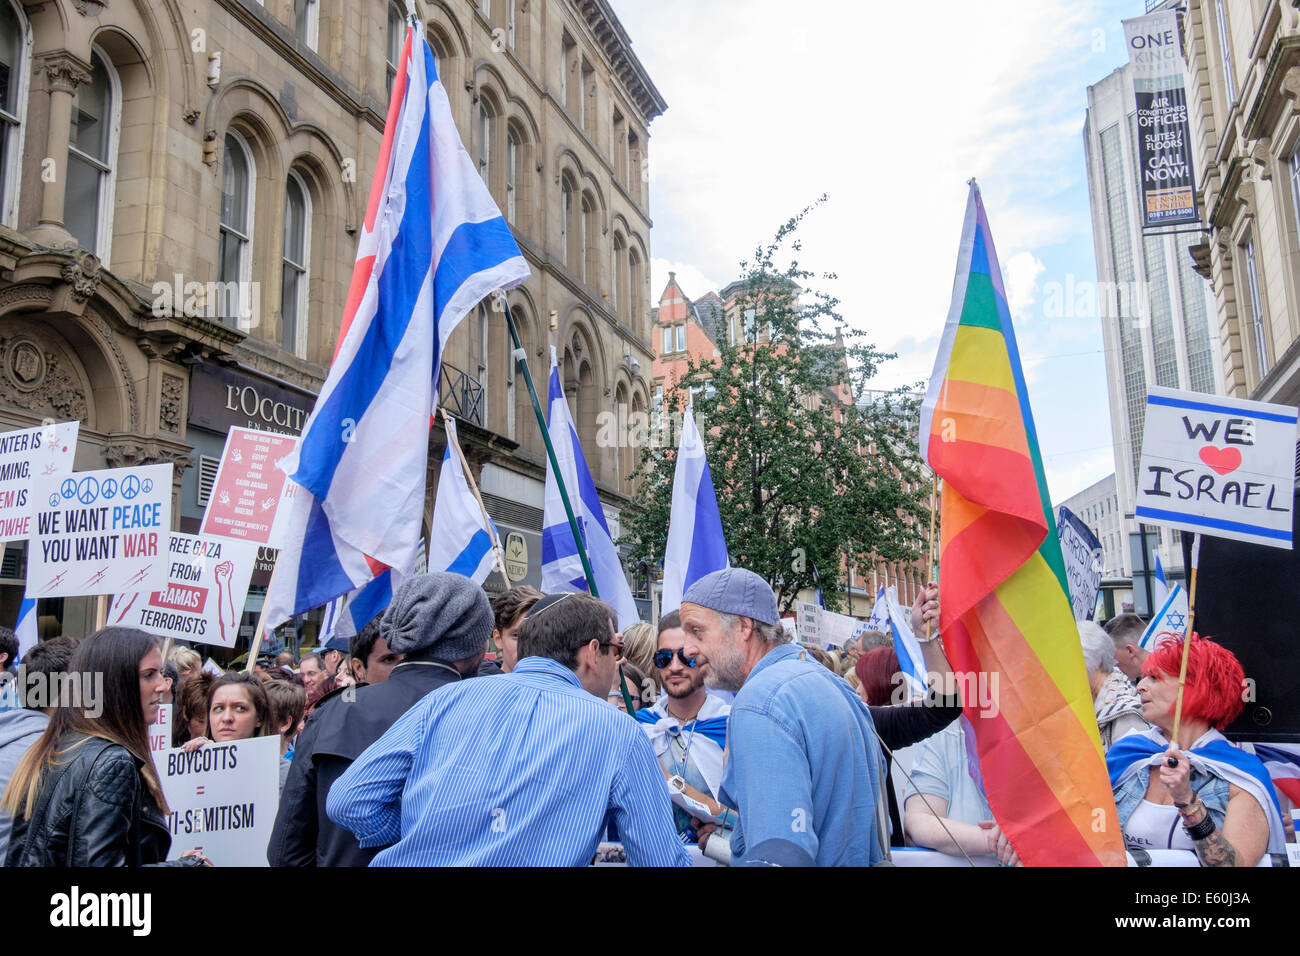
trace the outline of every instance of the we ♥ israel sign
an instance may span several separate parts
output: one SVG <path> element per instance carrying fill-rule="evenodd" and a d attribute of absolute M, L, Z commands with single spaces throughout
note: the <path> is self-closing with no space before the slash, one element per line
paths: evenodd
<path fill-rule="evenodd" d="M 1135 512 L 1141 522 L 1288 549 L 1292 548 L 1292 508 L 1295 471 L 1298 410 L 1292 407 L 1155 387 L 1149 391 Z"/>

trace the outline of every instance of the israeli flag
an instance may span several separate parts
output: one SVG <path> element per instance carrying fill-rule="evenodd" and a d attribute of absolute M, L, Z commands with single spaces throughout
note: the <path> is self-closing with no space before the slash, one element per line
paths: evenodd
<path fill-rule="evenodd" d="M 640 619 L 608 527 L 600 500 L 571 420 L 569 408 L 561 386 L 555 349 L 552 345 L 548 393 L 548 428 L 555 455 L 592 569 L 599 598 L 616 609 L 621 629 Z M 542 537 L 542 589 L 545 593 L 590 591 L 551 463 L 548 457 Z"/>
<path fill-rule="evenodd" d="M 878 590 L 875 604 L 863 630 L 869 630 L 890 633 L 888 607 L 885 597 L 885 589 L 882 585 Z"/>
<path fill-rule="evenodd" d="M 1184 637 L 1188 619 L 1189 607 L 1186 593 L 1178 583 L 1168 592 L 1142 635 L 1140 646 L 1145 650 L 1152 650 L 1165 640 L 1178 640 Z"/>
<path fill-rule="evenodd" d="M 1163 604 L 1169 595 L 1170 590 L 1159 555 L 1155 555 L 1155 566 L 1154 579 L 1152 583 L 1152 595 L 1154 603 L 1158 607 Z"/>
<path fill-rule="evenodd" d="M 685 414 L 676 460 L 668 537 L 665 551 L 661 613 L 667 613 L 680 608 L 683 595 L 696 581 L 710 573 L 727 568 L 729 563 L 719 512 L 704 447 L 693 417 L 693 409 L 688 407 Z"/>
<path fill-rule="evenodd" d="M 429 569 L 464 575 L 481 585 L 492 571 L 496 555 L 496 539 L 495 528 L 485 523 L 483 513 L 470 488 L 454 445 L 458 441 L 454 419 L 446 417 L 447 445 L 442 462 L 430 535 Z"/>
<path fill-rule="evenodd" d="M 18 663 L 39 641 L 37 614 L 36 609 L 37 599 L 24 597 L 21 602 L 17 620 L 14 630 L 18 641 L 18 652 L 16 660 L 10 663 Z"/>
<path fill-rule="evenodd" d="M 885 591 L 884 599 L 887 610 L 888 620 L 901 670 L 912 694 L 922 696 L 927 693 L 928 685 L 925 665 L 920 644 L 910 628 L 910 611 L 902 608 L 899 602 L 896 587 L 892 586 Z"/>

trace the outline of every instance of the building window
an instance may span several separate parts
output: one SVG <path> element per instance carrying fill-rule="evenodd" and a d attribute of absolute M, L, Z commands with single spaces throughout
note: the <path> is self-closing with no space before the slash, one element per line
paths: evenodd
<path fill-rule="evenodd" d="M 630 314 L 629 326 L 639 335 L 643 333 L 641 329 L 643 318 L 646 312 L 644 304 L 643 294 L 645 282 L 643 274 L 641 257 L 635 248 L 630 248 L 628 254 L 628 291 Z"/>
<path fill-rule="evenodd" d="M 506 218 L 509 223 L 514 224 L 516 220 L 516 212 L 518 185 L 518 175 L 520 142 L 515 130 L 511 129 L 507 133 L 506 178 Z"/>
<path fill-rule="evenodd" d="M 319 0 L 294 0 L 294 25 L 295 37 L 313 51 L 317 50 L 319 23 Z"/>
<path fill-rule="evenodd" d="M 516 19 L 515 0 L 503 0 L 506 7 L 506 39 L 508 47 L 513 50 L 516 43 Z"/>
<path fill-rule="evenodd" d="M 1270 369 L 1266 341 L 1266 332 L 1259 288 L 1258 271 L 1252 235 L 1248 233 L 1244 247 L 1253 333 L 1257 362 L 1258 374 L 1260 381 L 1267 375 Z"/>
<path fill-rule="evenodd" d="M 72 106 L 65 199 L 65 226 L 83 248 L 93 252 L 107 265 L 110 242 L 113 204 L 113 173 L 112 160 L 115 155 L 121 97 L 116 74 L 102 53 L 95 49 L 91 57 L 92 77 L 90 82 L 78 86 Z"/>
<path fill-rule="evenodd" d="M 594 218 L 591 205 L 586 195 L 581 198 L 581 210 L 579 228 L 580 252 L 579 275 L 584 283 L 589 281 L 588 259 L 593 246 L 591 232 Z"/>
<path fill-rule="evenodd" d="M 1220 51 L 1223 63 L 1225 86 L 1229 109 L 1236 101 L 1235 81 L 1230 48 L 1228 28 L 1224 7 L 1222 0 L 1215 0 L 1215 15 Z"/>
<path fill-rule="evenodd" d="M 481 176 L 491 191 L 491 167 L 490 156 L 491 152 L 492 114 L 485 98 L 480 98 L 478 120 L 478 127 L 479 137 L 477 162 Z"/>
<path fill-rule="evenodd" d="M 218 280 L 226 290 L 242 290 L 235 295 L 225 294 L 221 317 L 227 324 L 235 325 L 240 317 L 238 307 L 246 299 L 241 292 L 251 275 L 251 244 L 255 172 L 251 153 L 239 133 L 228 131 L 224 141 L 219 249 L 218 254 Z"/>
<path fill-rule="evenodd" d="M 622 236 L 616 233 L 614 237 L 612 268 L 613 274 L 611 286 L 611 306 L 616 315 L 627 303 L 625 280 L 624 261 L 626 257 L 626 246 Z"/>
<path fill-rule="evenodd" d="M 388 9 L 387 32 L 387 56 L 386 60 L 387 80 L 387 89 L 390 97 L 398 68 L 398 64 L 405 41 L 406 27 L 404 15 L 401 8 L 395 3 L 390 3 Z"/>
<path fill-rule="evenodd" d="M 578 110 L 578 105 L 574 100 L 574 96 L 577 91 L 578 85 L 576 76 L 571 82 L 570 72 L 576 72 L 577 67 L 575 42 L 567 33 L 562 36 L 562 47 L 560 63 L 560 76 L 559 97 L 562 107 L 572 115 L 576 114 Z"/>
<path fill-rule="evenodd" d="M 590 138 L 595 139 L 596 117 L 596 87 L 594 69 L 584 58 L 582 62 L 581 85 L 580 125 Z"/>
<path fill-rule="evenodd" d="M 307 306 L 309 281 L 310 219 L 310 199 L 304 184 L 298 175 L 291 171 L 287 180 L 282 272 L 281 322 L 282 326 L 281 345 L 301 358 L 306 358 L 307 332 Z"/>
<path fill-rule="evenodd" d="M 683 324 L 676 326 L 676 350 L 683 353 L 686 349 L 686 326 Z"/>
<path fill-rule="evenodd" d="M 573 268 L 570 244 L 570 235 L 569 224 L 572 213 L 572 191 L 566 178 L 561 185 L 561 202 L 560 233 L 562 257 L 566 267 Z"/>
<path fill-rule="evenodd" d="M 490 20 L 491 16 L 491 0 L 479 0 L 479 9 L 484 17 Z"/>
<path fill-rule="evenodd" d="M 22 120 L 26 115 L 27 83 L 28 70 L 24 61 L 28 38 L 24 19 L 10 0 L 0 0 L 0 224 L 16 227 L 21 163 L 23 126 Z"/>
<path fill-rule="evenodd" d="M 661 352 L 665 354 L 673 352 L 673 332 L 672 328 L 667 326 L 662 328 L 662 347 Z"/>

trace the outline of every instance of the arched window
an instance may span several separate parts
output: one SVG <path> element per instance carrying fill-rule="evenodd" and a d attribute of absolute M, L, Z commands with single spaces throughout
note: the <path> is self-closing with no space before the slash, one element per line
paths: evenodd
<path fill-rule="evenodd" d="M 507 130 L 506 173 L 506 216 L 508 223 L 515 225 L 517 217 L 517 203 L 519 180 L 520 152 L 521 146 L 518 134 L 513 127 Z"/>
<path fill-rule="evenodd" d="M 281 327 L 281 346 L 305 359 L 307 344 L 307 316 L 310 246 L 310 198 L 304 183 L 296 172 L 290 171 L 286 185 L 285 221 L 282 270 Z"/>
<path fill-rule="evenodd" d="M 628 252 L 628 270 L 629 326 L 638 335 L 644 335 L 643 326 L 645 315 L 643 303 L 643 287 L 645 281 L 640 254 L 634 246 Z"/>
<path fill-rule="evenodd" d="M 28 67 L 26 61 L 28 34 L 25 20 L 12 0 L 0 0 L 0 223 L 16 227 L 21 163 L 23 128 L 22 121 L 26 114 Z"/>
<path fill-rule="evenodd" d="M 621 310 L 628 310 L 630 315 L 630 304 L 627 296 L 625 271 L 624 266 L 626 255 L 626 245 L 621 234 L 615 233 L 613 244 L 613 250 L 611 294 L 611 307 L 617 317 Z"/>
<path fill-rule="evenodd" d="M 480 97 L 479 104 L 477 129 L 478 151 L 477 160 L 480 174 L 491 192 L 492 186 L 491 154 L 492 142 L 493 112 L 486 97 Z"/>
<path fill-rule="evenodd" d="M 113 178 L 121 100 L 120 89 L 116 73 L 103 53 L 95 48 L 91 58 L 92 72 L 90 82 L 79 85 L 73 98 L 65 193 L 65 226 L 82 247 L 95 253 L 104 264 L 108 265 L 113 203 Z"/>
<path fill-rule="evenodd" d="M 590 250 L 592 246 L 590 232 L 594 218 L 592 207 L 588 197 L 584 194 L 581 201 L 581 215 L 579 227 L 580 249 L 579 275 L 583 282 L 589 282 L 588 262 Z"/>
<path fill-rule="evenodd" d="M 387 89 L 390 96 L 397 72 L 406 33 L 406 26 L 404 13 L 397 3 L 390 3 L 388 8 L 387 23 L 387 54 L 386 58 L 387 80 Z"/>
<path fill-rule="evenodd" d="M 227 132 L 224 141 L 219 249 L 218 254 L 218 280 L 226 290 L 234 289 L 242 290 L 250 279 L 252 262 L 251 251 L 255 170 L 250 150 L 240 135 L 232 130 Z M 232 296 L 226 291 L 220 318 L 234 326 L 240 317 L 237 306 L 246 299 L 242 294 Z"/>
<path fill-rule="evenodd" d="M 564 178 L 561 183 L 560 226 L 560 245 L 564 263 L 569 269 L 574 269 L 574 258 L 572 254 L 570 230 L 570 223 L 573 213 L 573 193 L 568 179 Z"/>

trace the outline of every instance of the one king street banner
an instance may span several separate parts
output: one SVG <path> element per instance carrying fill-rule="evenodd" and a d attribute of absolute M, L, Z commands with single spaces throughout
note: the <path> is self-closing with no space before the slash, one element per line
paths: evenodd
<path fill-rule="evenodd" d="M 1149 390 L 1141 461 L 1138 473 L 1135 515 L 1141 522 L 1287 549 L 1292 549 L 1292 517 L 1298 412 L 1295 407 L 1153 387 Z"/>
<path fill-rule="evenodd" d="M 80 422 L 50 423 L 36 428 L 0 433 L 0 543 L 29 537 L 32 512 L 30 494 L 33 480 L 39 477 L 57 477 L 71 474 Z"/>
<path fill-rule="evenodd" d="M 173 465 L 165 464 L 72 473 L 64 477 L 48 476 L 33 480 L 31 509 L 34 518 L 28 548 L 27 597 L 36 598 L 107 594 L 161 589 L 166 585 L 168 560 L 167 545 L 170 531 Z"/>
<path fill-rule="evenodd" d="M 297 488 L 275 464 L 293 452 L 298 440 L 295 436 L 266 432 L 236 426 L 231 427 L 201 525 L 201 533 L 247 541 L 276 548 L 283 544 L 283 520 L 277 525 L 277 515 L 289 513 L 280 506 Z"/>
<path fill-rule="evenodd" d="M 1088 526 L 1066 507 L 1060 506 L 1058 514 L 1057 528 L 1065 563 L 1073 612 L 1076 620 L 1092 620 L 1095 613 L 1102 574 L 1102 545 Z"/>
<path fill-rule="evenodd" d="M 1185 81 L 1185 64 L 1182 56 L 1176 12 L 1164 10 L 1142 17 L 1123 21 L 1135 93 L 1138 130 L 1139 181 L 1142 191 L 1145 226 L 1167 225 L 1200 222 L 1196 204 Z"/>
<path fill-rule="evenodd" d="M 117 594 L 107 616 L 107 625 L 135 627 L 161 636 L 231 648 L 234 644 L 258 550 L 257 544 L 207 536 L 195 536 L 172 532 L 169 538 L 166 585 L 160 590 Z"/>
<path fill-rule="evenodd" d="M 177 859 L 188 850 L 198 849 L 218 867 L 247 866 L 268 866 L 266 852 L 278 808 L 279 786 L 280 736 L 268 736 L 206 745 L 188 753 L 178 747 L 154 757 L 166 801 L 171 810 L 168 820 L 172 841 L 168 859 Z"/>

